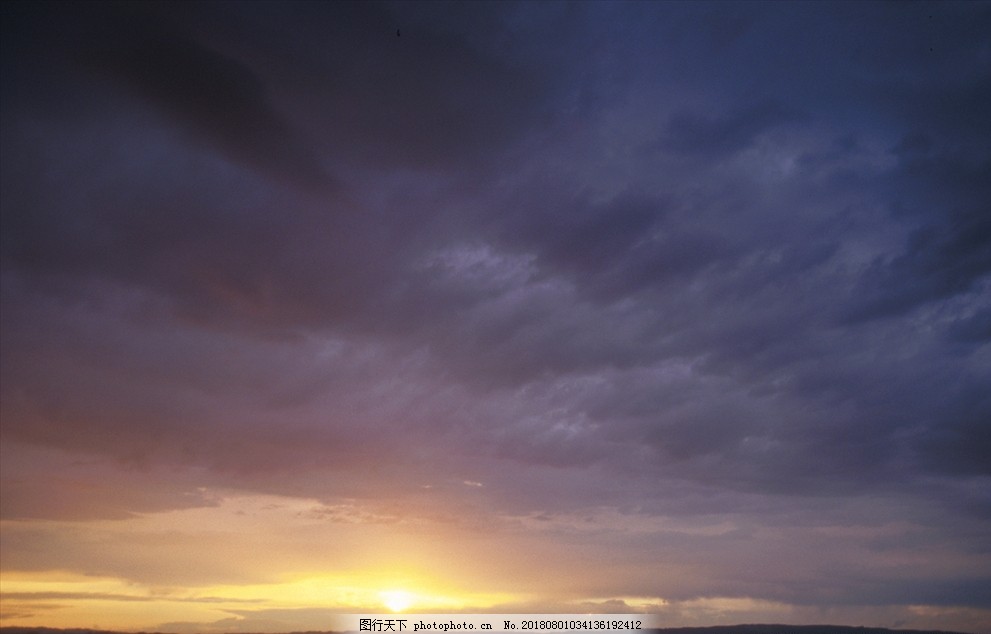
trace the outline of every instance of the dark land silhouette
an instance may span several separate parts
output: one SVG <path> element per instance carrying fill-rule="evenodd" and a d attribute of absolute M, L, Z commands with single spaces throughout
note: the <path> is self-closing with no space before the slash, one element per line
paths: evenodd
<path fill-rule="evenodd" d="M 739 625 L 698 627 L 660 628 L 647 630 L 652 633 L 669 634 L 964 634 L 966 633 L 944 630 L 895 629 L 857 626 L 762 624 L 743 624 Z M 82 628 L 61 629 L 57 628 L 8 626 L 0 628 L 0 634 L 122 634 L 117 631 Z M 285 634 L 340 634 L 332 631 L 308 631 L 306 632 L 290 632 Z M 137 634 L 161 634 L 156 632 L 141 632 Z"/>

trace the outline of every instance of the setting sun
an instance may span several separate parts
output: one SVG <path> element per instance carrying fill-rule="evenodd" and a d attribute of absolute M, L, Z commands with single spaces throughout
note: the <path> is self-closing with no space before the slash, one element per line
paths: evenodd
<path fill-rule="evenodd" d="M 392 612 L 402 612 L 409 608 L 413 602 L 413 595 L 406 591 L 398 590 L 380 591 L 380 596 L 384 605 Z"/>

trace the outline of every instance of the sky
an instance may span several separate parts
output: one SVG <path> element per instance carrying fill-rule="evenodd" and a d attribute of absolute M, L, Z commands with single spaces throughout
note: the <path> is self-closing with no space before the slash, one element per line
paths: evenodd
<path fill-rule="evenodd" d="M 991 4 L 985 2 L 539 3 L 4 2 L 2 8 L 2 316 L 0 368 L 0 624 L 176 632 L 325 630 L 332 614 L 396 609 L 435 613 L 654 613 L 667 626 L 771 622 L 991 631 L 991 80 Z"/>

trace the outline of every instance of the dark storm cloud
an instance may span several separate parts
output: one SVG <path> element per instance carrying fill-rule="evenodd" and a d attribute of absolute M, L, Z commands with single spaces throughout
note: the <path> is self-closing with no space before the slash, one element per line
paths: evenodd
<path fill-rule="evenodd" d="M 211 19 L 218 31 L 212 36 L 265 69 L 265 78 L 295 100 L 288 106 L 334 161 L 352 168 L 355 163 L 383 167 L 456 169 L 461 163 L 485 162 L 497 156 L 505 143 L 546 120 L 550 114 L 543 103 L 558 83 L 548 68 L 538 65 L 514 63 L 489 43 L 502 21 L 494 7 L 480 8 L 478 14 L 493 13 L 493 21 L 476 18 L 469 26 L 451 29 L 450 14 L 460 13 L 452 5 L 425 5 L 412 12 L 402 38 L 394 35 L 409 8 L 371 3 L 294 3 L 287 6 L 260 4 L 243 9 L 236 23 L 214 9 Z"/>
<path fill-rule="evenodd" d="M 24 159 L 5 171 L 5 257 L 19 270 L 103 279 L 165 294 L 167 306 L 193 322 L 222 328 L 245 323 L 273 328 L 385 333 L 434 350 L 438 363 L 455 363 L 470 381 L 499 376 L 521 385 L 543 374 L 594 373 L 599 367 L 649 367 L 671 357 L 703 358 L 703 372 L 736 374 L 741 394 L 768 381 L 790 385 L 825 411 L 837 394 L 855 395 L 868 367 L 841 351 L 831 354 L 828 374 L 799 362 L 830 347 L 829 312 L 884 315 L 970 291 L 988 270 L 985 222 L 976 210 L 978 173 L 930 173 L 919 158 L 904 158 L 905 170 L 947 187 L 970 208 L 919 210 L 902 250 L 885 250 L 868 268 L 849 277 L 834 273 L 843 231 L 792 217 L 789 206 L 824 205 L 831 192 L 792 195 L 739 183 L 743 173 L 654 174 L 665 194 L 644 194 L 636 181 L 611 196 L 577 185 L 567 174 L 552 186 L 535 177 L 512 194 L 483 204 L 489 215 L 451 209 L 460 204 L 387 185 L 392 208 L 327 193 L 320 200 L 259 182 L 153 129 L 127 135 L 98 114 L 92 116 L 105 141 L 92 149 L 63 122 L 40 132 L 14 123 L 29 116 L 15 109 L 6 119 L 8 147 Z M 102 6 L 83 20 L 99 42 L 85 41 L 86 62 L 219 151 L 263 172 L 305 177 L 317 175 L 316 148 L 333 164 L 352 151 L 365 165 L 421 162 L 432 167 L 518 137 L 535 122 L 534 76 L 472 44 L 463 32 L 409 32 L 402 54 L 376 36 L 392 18 L 381 7 L 291 5 L 283 15 L 270 5 L 250 8 L 212 37 L 201 27 L 217 17 L 186 12 L 162 26 L 155 14 L 114 12 Z M 710 116 L 674 106 L 656 151 L 729 158 L 759 165 L 765 157 L 748 155 L 762 143 L 787 143 L 789 130 L 817 122 L 815 110 L 799 117 L 780 101 L 742 98 Z M 753 431 L 743 402 L 712 409 L 691 408 L 669 420 L 657 398 L 654 411 L 624 441 L 645 440 L 676 456 L 733 455 Z M 864 433 L 851 432 L 864 422 L 798 424 L 781 442 L 781 470 L 796 468 L 805 447 L 884 453 L 899 425 L 891 409 Z M 447 240 L 477 236 L 509 250 L 508 259 L 455 287 L 438 281 L 438 274 L 465 277 L 458 262 L 426 266 Z M 514 258 L 527 260 L 532 270 L 483 290 Z M 141 129 L 145 122 L 126 101 L 109 101 Z M 871 189 L 869 174 L 847 186 L 847 197 Z M 860 151 L 854 144 L 828 160 L 843 163 Z M 179 411 L 166 409 L 146 422 L 177 420 Z M 357 173 L 349 186 L 360 191 L 373 176 Z M 758 77 L 769 88 L 791 74 L 786 67 L 781 76 Z M 710 52 L 748 44 L 737 35 Z M 890 388 L 894 375 L 880 370 L 873 380 Z M 255 53 L 236 46 L 240 34 L 259 47 Z M 374 157 L 361 148 L 395 149 L 389 157 Z M 276 97 L 292 115 L 293 125 L 275 109 Z M 901 144 L 900 152 L 925 151 L 926 144 Z M 915 377 L 908 377 L 894 392 L 910 393 Z M 863 346 L 865 340 L 853 333 L 841 345 Z M 305 145 L 293 128 L 314 128 Z M 313 118 L 321 105 L 329 134 Z M 793 177 L 813 181 L 812 164 Z M 493 176 L 481 170 L 466 182 L 483 182 Z M 58 178 L 38 167 L 61 164 Z M 285 80 L 273 72 L 297 66 Z M 62 187 L 71 187 L 78 195 L 62 199 Z M 604 402 L 623 400 L 604 392 Z"/>
<path fill-rule="evenodd" d="M 377 171 L 387 166 L 436 167 L 495 158 L 501 146 L 535 125 L 542 116 L 546 79 L 536 67 L 518 68 L 475 48 L 467 38 L 422 28 L 395 43 L 393 19 L 381 6 L 368 4 L 316 5 L 300 3 L 277 10 L 274 5 L 252 5 L 231 20 L 217 4 L 171 12 L 158 8 L 97 5 L 64 11 L 19 8 L 10 30 L 31 24 L 31 37 L 18 37 L 9 57 L 11 103 L 5 118 L 5 145 L 22 159 L 5 172 L 5 257 L 54 275 L 91 275 L 164 290 L 195 319 L 340 325 L 349 321 L 380 322 L 385 314 L 374 289 L 396 294 L 416 249 L 445 239 L 447 215 L 423 208 L 436 203 L 393 185 L 381 174 L 356 175 L 359 189 L 368 178 L 393 199 L 388 208 L 373 208 L 327 189 L 315 200 L 310 188 L 332 184 L 323 164 Z M 107 77 L 188 134 L 177 138 L 95 75 Z M 63 100 L 78 101 L 79 110 L 60 105 L 58 115 L 45 120 L 35 107 L 39 92 L 55 92 L 51 85 L 61 86 Z M 278 183 L 301 184 L 303 192 L 289 192 Z M 399 294 L 416 311 L 416 293 Z M 255 170 L 276 182 L 253 180 Z M 58 198 L 67 191 L 76 192 L 71 201 Z"/>
<path fill-rule="evenodd" d="M 308 186 L 330 185 L 330 179 L 324 172 L 312 149 L 306 146 L 269 101 L 264 85 L 247 67 L 200 44 L 177 30 L 171 30 L 153 16 L 125 14 L 110 20 L 92 34 L 92 50 L 83 49 L 83 63 L 90 63 L 96 72 L 107 74 L 198 137 L 206 140 L 234 159 L 281 177 L 299 181 Z"/>
<path fill-rule="evenodd" d="M 991 240 L 987 208 L 991 193 L 991 158 L 978 140 L 987 138 L 991 132 L 987 119 L 978 113 L 991 101 L 990 76 L 985 67 L 973 84 L 960 82 L 928 93 L 917 87 L 899 89 L 903 97 L 893 109 L 898 117 L 905 117 L 907 130 L 892 149 L 899 162 L 891 177 L 891 213 L 897 218 L 908 222 L 912 228 L 901 253 L 877 259 L 863 276 L 860 306 L 854 305 L 854 318 L 877 318 L 911 310 L 920 305 L 975 290 L 991 268 Z"/>
<path fill-rule="evenodd" d="M 537 181 L 526 183 L 503 205 L 513 210 L 503 225 L 500 239 L 510 250 L 536 253 L 541 271 L 561 275 L 575 282 L 579 297 L 601 304 L 634 295 L 646 288 L 660 288 L 674 280 L 690 278 L 706 266 L 734 255 L 734 246 L 716 231 L 703 227 L 688 227 L 668 215 L 679 206 L 679 201 L 630 190 L 601 201 L 592 189 L 573 191 L 574 183 L 548 183 L 546 177 Z"/>
<path fill-rule="evenodd" d="M 704 116 L 692 111 L 679 111 L 670 116 L 664 135 L 659 143 L 661 148 L 682 154 L 700 154 L 704 156 L 718 156 L 741 150 L 751 145 L 755 138 L 763 132 L 795 119 L 796 115 L 779 104 L 770 102 L 747 107 L 737 112 L 722 116 L 712 117 Z"/>
<path fill-rule="evenodd" d="M 873 270 L 863 275 L 864 288 L 858 294 L 864 298 L 863 305 L 854 315 L 860 318 L 882 317 L 907 311 L 922 304 L 967 292 L 991 270 L 991 217 L 982 209 L 956 221 L 952 220 L 916 229 L 910 237 L 903 253 L 888 261 L 878 262 Z"/>
<path fill-rule="evenodd" d="M 7 53 L 7 66 L 13 76 L 8 89 L 15 109 L 45 104 L 68 117 L 78 116 L 69 105 L 73 101 L 82 109 L 121 108 L 120 102 L 96 100 L 79 91 L 94 87 L 65 79 L 67 74 L 83 72 L 113 80 L 183 130 L 189 137 L 215 148 L 233 161 L 245 164 L 277 178 L 288 179 L 311 187 L 331 184 L 312 148 L 303 142 L 270 102 L 264 86 L 249 68 L 199 43 L 175 26 L 172 20 L 148 10 L 149 6 L 96 3 L 84 7 L 54 3 L 27 9 L 23 6 L 10 10 L 9 29 L 15 39 Z M 63 84 L 57 96 L 54 81 Z"/>
<path fill-rule="evenodd" d="M 963 317 L 955 322 L 951 328 L 949 333 L 951 337 L 965 343 L 974 343 L 987 342 L 991 337 L 991 309 L 982 309 L 969 316 Z"/>

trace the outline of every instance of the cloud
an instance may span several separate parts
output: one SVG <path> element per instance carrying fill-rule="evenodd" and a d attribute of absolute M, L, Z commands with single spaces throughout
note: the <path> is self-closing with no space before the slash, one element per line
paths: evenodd
<path fill-rule="evenodd" d="M 60 27 L 65 29 L 54 49 L 36 68 L 36 74 L 50 76 L 85 69 L 96 76 L 90 81 L 109 79 L 143 101 L 194 141 L 214 149 L 232 161 L 249 166 L 266 175 L 312 187 L 332 185 L 332 179 L 326 175 L 311 147 L 304 143 L 271 102 L 260 79 L 245 66 L 197 41 L 177 27 L 172 20 L 141 7 L 115 7 L 106 3 L 68 9 L 63 16 L 53 16 L 48 8 L 36 8 L 36 15 L 16 16 L 43 32 L 34 34 L 43 41 Z M 84 102 L 86 111 L 102 106 L 114 110 L 127 107 L 104 88 L 102 104 L 84 96 L 81 90 L 92 90 L 92 85 L 66 82 L 73 99 Z M 22 61 L 22 68 L 35 61 L 28 57 L 35 43 L 18 45 L 12 53 Z M 23 90 L 29 95 L 37 89 L 30 85 Z M 25 105 L 15 100 L 15 108 Z M 47 30 L 37 25 L 48 23 Z M 62 116 L 80 116 L 66 112 Z"/>
<path fill-rule="evenodd" d="M 665 133 L 659 143 L 661 149 L 687 155 L 699 154 L 712 158 L 734 153 L 751 146 L 759 134 L 794 120 L 798 116 L 786 107 L 774 102 L 766 102 L 744 108 L 737 112 L 718 117 L 707 117 L 692 111 L 675 112 L 669 119 Z"/>
<path fill-rule="evenodd" d="M 912 232 L 905 247 L 905 252 L 887 261 L 879 261 L 862 278 L 864 289 L 858 294 L 864 298 L 862 305 L 856 307 L 852 317 L 858 319 L 884 317 L 910 310 L 933 301 L 970 292 L 991 272 L 991 261 L 988 254 L 991 250 L 991 224 L 984 215 L 975 209 L 959 218 L 939 219 Z"/>

